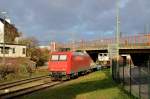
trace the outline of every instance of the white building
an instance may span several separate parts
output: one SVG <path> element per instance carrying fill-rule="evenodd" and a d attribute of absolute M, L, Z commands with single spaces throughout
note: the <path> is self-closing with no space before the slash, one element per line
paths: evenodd
<path fill-rule="evenodd" d="M 3 43 L 4 41 L 4 25 L 2 21 L 0 21 L 0 43 Z"/>
<path fill-rule="evenodd" d="M 5 51 L 3 51 L 3 43 L 0 43 L 0 57 L 3 57 L 3 52 L 5 52 L 5 57 L 14 57 L 12 58 L 19 57 L 26 57 L 26 46 L 17 44 L 6 44 L 5 47 Z"/>
<path fill-rule="evenodd" d="M 10 23 L 10 20 L 6 21 L 8 20 L 4 21 L 1 17 L 0 20 L 0 57 L 3 57 L 5 51 L 5 57 L 14 57 L 12 58 L 19 57 L 26 57 L 26 46 L 24 45 L 17 44 L 17 42 L 15 42 L 15 39 L 19 37 L 17 29 L 14 25 Z M 4 41 L 5 43 L 5 50 L 4 47 Z M 13 37 L 11 38 L 9 40 L 9 37 Z"/>

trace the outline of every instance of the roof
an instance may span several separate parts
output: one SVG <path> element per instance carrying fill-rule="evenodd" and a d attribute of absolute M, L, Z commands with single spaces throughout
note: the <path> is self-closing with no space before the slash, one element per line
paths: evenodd
<path fill-rule="evenodd" d="M 13 25 L 15 24 L 11 24 L 9 23 L 5 20 L 1 18 L 0 17 L 0 21 L 4 24 L 5 21 L 5 24 L 9 24 L 9 25 L 17 30 L 17 28 Z"/>
<path fill-rule="evenodd" d="M 67 52 L 53 52 L 50 54 L 61 54 L 59 55 L 63 54 L 70 55 L 74 55 L 77 56 L 75 55 L 79 56 L 77 55 L 82 56 L 87 56 L 89 54 L 81 52 L 75 52 L 69 51 Z"/>
<path fill-rule="evenodd" d="M 25 44 L 21 44 L 9 43 L 5 43 L 7 45 L 16 45 L 23 46 L 27 46 Z M 4 44 L 4 43 L 0 43 L 0 44 Z"/>
<path fill-rule="evenodd" d="M 73 52 L 52 52 L 52 54 L 71 54 Z"/>
<path fill-rule="evenodd" d="M 9 24 L 6 20 L 4 21 L 3 17 L 2 19 L 1 17 L 0 20 L 2 23 L 7 22 L 5 23 Z"/>

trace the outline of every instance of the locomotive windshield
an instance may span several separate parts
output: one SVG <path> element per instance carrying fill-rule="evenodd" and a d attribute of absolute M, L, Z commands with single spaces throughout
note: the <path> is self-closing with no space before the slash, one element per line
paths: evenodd
<path fill-rule="evenodd" d="M 59 57 L 59 55 L 52 55 L 51 60 L 56 61 L 58 61 Z"/>
<path fill-rule="evenodd" d="M 67 55 L 60 55 L 59 59 L 60 61 L 64 61 L 67 60 Z"/>
<path fill-rule="evenodd" d="M 54 61 L 66 61 L 67 59 L 67 55 L 52 55 L 51 60 Z"/>

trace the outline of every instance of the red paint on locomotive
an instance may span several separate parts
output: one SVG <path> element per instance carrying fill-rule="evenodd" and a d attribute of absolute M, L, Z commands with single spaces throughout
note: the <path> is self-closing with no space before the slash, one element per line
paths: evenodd
<path fill-rule="evenodd" d="M 48 68 L 50 72 L 50 75 L 55 78 L 63 78 L 61 77 L 66 76 L 68 77 L 77 75 L 79 73 L 87 71 L 90 69 L 90 65 L 92 60 L 91 59 L 89 55 L 85 53 L 79 52 L 53 52 L 52 54 L 51 52 L 51 57 L 49 61 L 49 65 Z"/>

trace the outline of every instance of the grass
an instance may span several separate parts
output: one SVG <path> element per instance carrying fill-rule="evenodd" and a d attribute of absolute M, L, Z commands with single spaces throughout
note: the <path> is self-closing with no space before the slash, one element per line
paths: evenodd
<path fill-rule="evenodd" d="M 19 98 L 26 99 L 134 99 L 128 96 L 130 95 L 125 94 L 111 78 L 110 73 L 109 75 L 109 70 L 105 70 L 103 71 L 99 71 L 89 74 L 85 76 L 80 77 L 80 78 L 63 83 L 63 84 L 56 87 L 51 88 L 41 91 L 36 92 Z"/>

